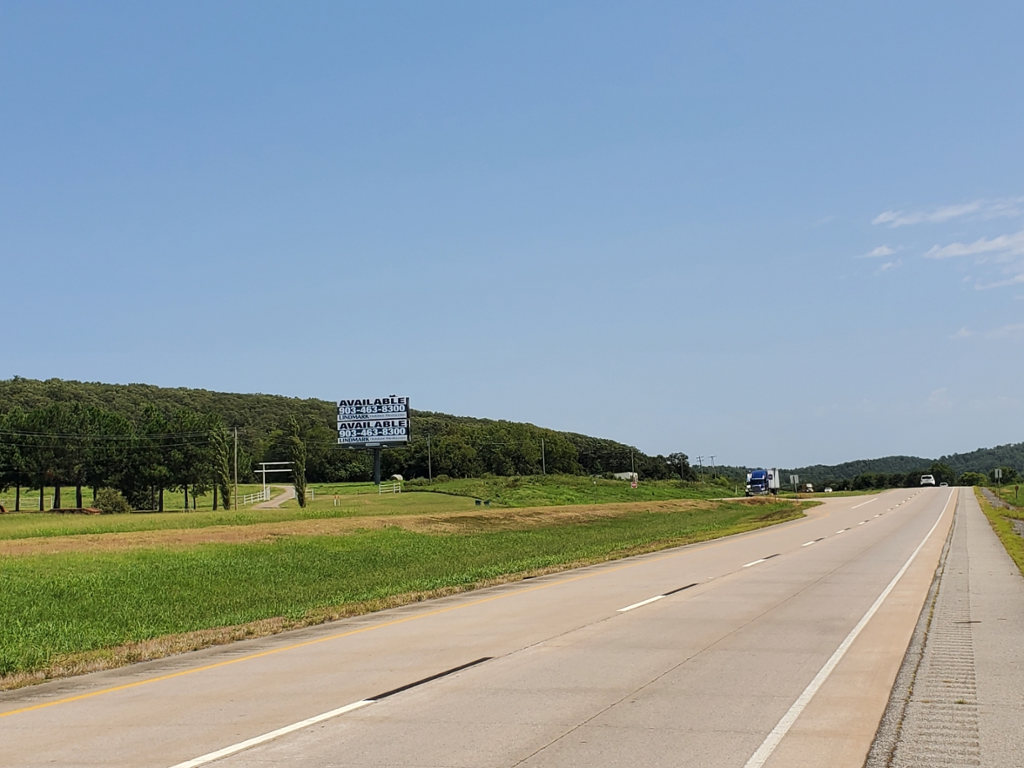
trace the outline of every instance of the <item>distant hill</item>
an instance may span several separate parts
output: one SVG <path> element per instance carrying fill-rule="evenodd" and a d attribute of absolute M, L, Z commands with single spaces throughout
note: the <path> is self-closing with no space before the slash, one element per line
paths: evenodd
<path fill-rule="evenodd" d="M 810 483 L 818 485 L 840 481 L 850 481 L 858 476 L 871 473 L 891 475 L 924 472 L 935 462 L 947 465 L 958 475 L 968 471 L 986 473 L 999 467 L 1011 467 L 1024 474 L 1024 443 L 1015 443 L 989 448 L 984 448 L 969 452 L 945 455 L 938 458 L 930 458 L 900 455 L 871 459 L 861 459 L 834 465 L 812 465 L 794 468 L 779 468 L 785 482 L 790 474 L 799 475 L 801 483 Z M 736 480 L 745 478 L 746 467 L 720 467 L 719 471 Z"/>

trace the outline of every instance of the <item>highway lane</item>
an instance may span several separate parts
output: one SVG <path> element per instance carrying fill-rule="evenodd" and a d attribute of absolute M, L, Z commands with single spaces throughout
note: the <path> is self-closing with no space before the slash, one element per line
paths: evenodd
<path fill-rule="evenodd" d="M 926 546 L 765 764 L 813 765 L 825 749 L 839 761 L 867 749 L 924 598 L 952 511 L 949 489 L 910 490 L 831 500 L 806 519 L 740 536 L 458 596 L 294 633 L 0 695 L 0 761 L 5 765 L 93 765 L 170 766 L 193 761 L 339 708 L 379 699 L 222 759 L 217 765 L 271 765 L 276 764 L 441 766 L 614 764 L 744 766 L 938 522 Z M 486 662 L 385 698 L 378 695 L 484 657 Z"/>

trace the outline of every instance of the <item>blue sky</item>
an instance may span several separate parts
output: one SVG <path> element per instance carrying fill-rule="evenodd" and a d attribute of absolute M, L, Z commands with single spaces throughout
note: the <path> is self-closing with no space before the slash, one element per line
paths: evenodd
<path fill-rule="evenodd" d="M 0 3 L 0 304 L 4 313 L 0 376 L 134 382 L 329 399 L 403 393 L 419 408 L 532 423 L 615 438 L 652 452 L 716 455 L 718 463 L 791 466 L 901 453 L 931 456 L 1021 440 L 1024 307 L 1023 5 L 1019 3 L 601 3 Z"/>

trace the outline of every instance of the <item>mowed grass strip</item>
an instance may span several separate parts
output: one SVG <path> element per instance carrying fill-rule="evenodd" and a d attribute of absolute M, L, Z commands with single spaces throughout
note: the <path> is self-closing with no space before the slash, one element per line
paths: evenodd
<path fill-rule="evenodd" d="M 1017 520 L 1024 519 L 1024 514 L 1020 510 L 994 509 L 991 503 L 985 497 L 980 488 L 975 487 L 974 491 L 982 510 L 988 519 L 991 526 L 1010 556 L 1024 576 L 1024 537 L 1017 530 L 1010 518 Z"/>
<path fill-rule="evenodd" d="M 787 502 L 723 502 L 683 512 L 640 512 L 581 523 L 530 527 L 523 530 L 489 530 L 482 521 L 480 529 L 448 534 L 424 533 L 395 528 L 365 530 L 342 536 L 288 537 L 271 543 L 213 544 L 182 550 L 154 549 L 112 553 L 72 553 L 0 559 L 0 616 L 0 671 L 6 688 L 59 674 L 118 665 L 141 658 L 131 644 L 176 635 L 167 652 L 191 649 L 233 638 L 301 626 L 540 572 L 547 572 L 744 531 L 802 516 L 805 506 Z M 203 634 L 212 628 L 251 626 L 264 621 L 265 630 Z M 146 658 L 161 656 L 159 643 L 147 646 Z M 182 633 L 197 633 L 194 642 L 182 641 Z"/>

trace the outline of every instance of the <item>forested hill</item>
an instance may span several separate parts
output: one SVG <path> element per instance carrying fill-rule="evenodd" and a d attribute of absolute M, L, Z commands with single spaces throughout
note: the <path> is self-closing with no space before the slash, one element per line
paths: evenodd
<path fill-rule="evenodd" d="M 16 411 L 31 411 L 62 402 L 101 408 L 141 425 L 149 408 L 155 408 L 168 417 L 180 408 L 218 417 L 227 430 L 239 429 L 240 473 L 245 480 L 252 480 L 251 468 L 259 461 L 288 460 L 286 437 L 297 430 L 307 449 L 306 475 L 310 481 L 368 480 L 373 470 L 367 453 L 336 448 L 336 404 L 329 401 L 260 394 L 236 394 L 184 388 L 166 388 L 144 384 L 119 385 L 58 380 L 41 381 L 17 377 L 0 381 L 0 416 Z M 540 428 L 530 424 L 456 416 L 413 410 L 412 440 L 407 448 L 384 451 L 383 468 L 387 474 L 399 473 L 408 478 L 444 475 L 463 477 L 484 475 L 538 474 L 544 469 L 550 473 L 597 473 L 630 471 L 631 461 L 643 478 L 665 478 L 681 472 L 691 478 L 687 457 L 676 453 L 670 458 L 646 455 L 635 448 L 610 440 Z"/>
<path fill-rule="evenodd" d="M 791 473 L 800 475 L 801 482 L 819 484 L 852 479 L 869 474 L 888 475 L 926 472 L 935 463 L 947 466 L 958 476 L 966 472 L 976 472 L 987 474 L 997 468 L 1012 468 L 1024 473 L 1024 443 L 1016 443 L 962 453 L 943 455 L 937 459 L 908 456 L 892 456 L 874 459 L 858 460 L 835 465 L 814 465 L 782 471 L 784 477 Z"/>

